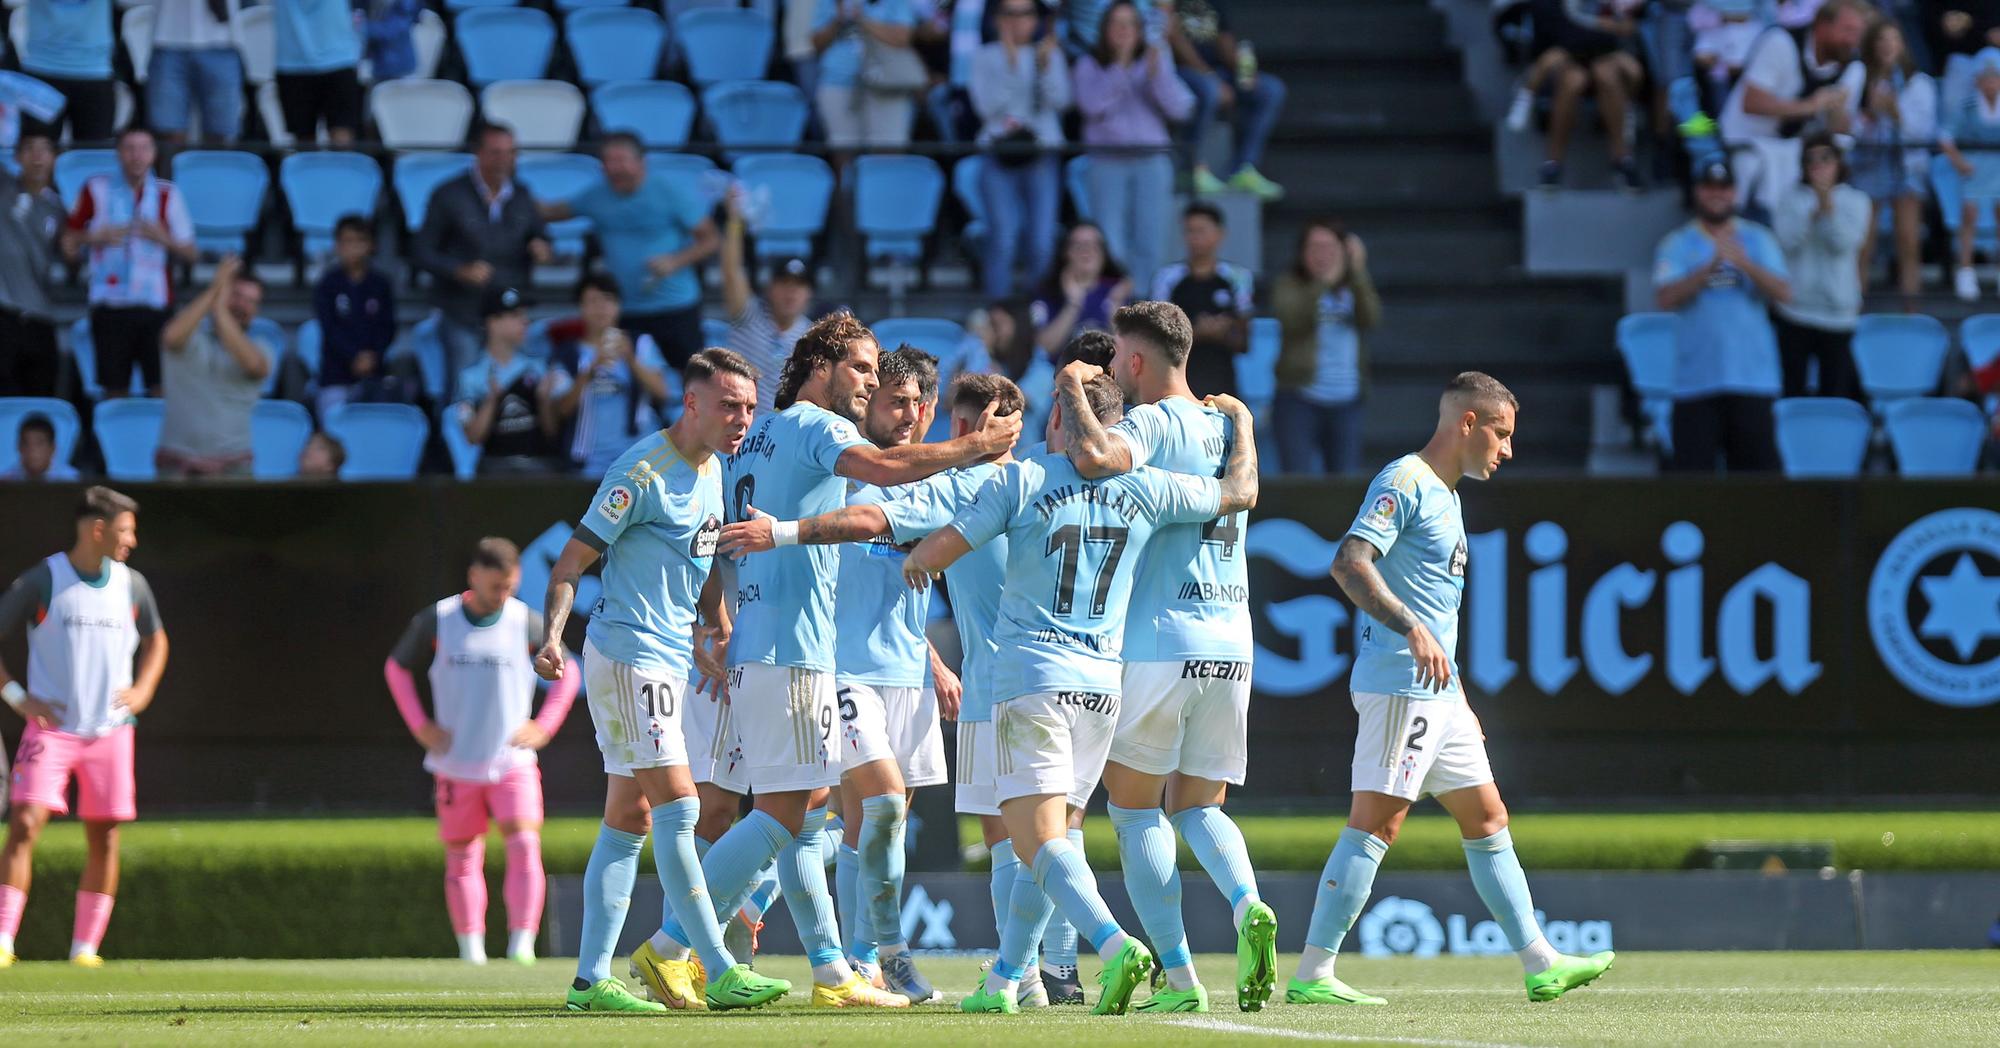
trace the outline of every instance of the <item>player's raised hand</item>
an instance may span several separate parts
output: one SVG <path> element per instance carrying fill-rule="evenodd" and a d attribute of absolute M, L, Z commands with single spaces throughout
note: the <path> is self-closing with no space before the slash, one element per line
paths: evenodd
<path fill-rule="evenodd" d="M 544 748 L 551 739 L 551 735 L 532 719 L 524 722 L 510 737 L 509 745 L 536 750 Z"/>
<path fill-rule="evenodd" d="M 1410 630 L 1406 636 L 1409 642 L 1411 655 L 1417 670 L 1417 684 L 1431 688 L 1433 692 L 1441 692 L 1450 686 L 1451 678 L 1450 658 L 1425 625 L 1419 623 Z"/>
<path fill-rule="evenodd" d="M 449 750 L 452 742 L 452 734 L 436 723 L 429 723 L 418 729 L 414 735 L 427 752 L 437 755 L 443 755 Z"/>
<path fill-rule="evenodd" d="M 757 511 L 754 506 L 746 506 L 750 519 L 725 525 L 720 532 L 717 544 L 717 554 L 731 558 L 739 558 L 750 553 L 767 551 L 775 548 L 772 525 L 775 518 Z"/>
<path fill-rule="evenodd" d="M 1077 359 L 1066 365 L 1057 374 L 1058 385 L 1068 382 L 1075 384 L 1079 389 L 1092 379 L 1105 373 L 1103 368 Z"/>
<path fill-rule="evenodd" d="M 984 458 L 996 458 L 1008 452 L 1018 441 L 1023 425 L 1022 411 L 1003 416 L 996 414 L 999 403 L 996 399 L 989 402 L 983 411 L 973 433 L 979 438 L 981 447 L 985 450 Z"/>
<path fill-rule="evenodd" d="M 565 671 L 565 653 L 559 638 L 549 640 L 535 657 L 534 666 L 536 672 L 542 679 L 553 682 L 562 679 Z"/>

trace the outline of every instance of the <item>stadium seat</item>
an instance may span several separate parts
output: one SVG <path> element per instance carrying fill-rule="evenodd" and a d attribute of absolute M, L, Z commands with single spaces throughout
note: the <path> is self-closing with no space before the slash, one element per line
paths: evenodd
<path fill-rule="evenodd" d="M 1945 229 L 1955 244 L 1962 216 L 1963 192 L 1963 180 L 1947 156 L 1939 153 L 1932 157 L 1930 172 L 1931 183 Z M 2000 229 L 1996 229 L 1994 216 L 1990 207 L 1977 208 L 1974 242 L 1977 249 L 1990 255 L 2000 248 Z M 1986 154 L 1975 151 L 1968 157 L 1976 166 Z"/>
<path fill-rule="evenodd" d="M 1065 187 L 1077 216 L 1084 221 L 1093 221 L 1094 214 L 1089 195 L 1089 177 L 1090 159 L 1088 155 L 1079 155 L 1068 160 L 1064 167 L 1064 177 Z"/>
<path fill-rule="evenodd" d="M 341 442 L 348 454 L 339 476 L 344 481 L 369 480 L 406 480 L 415 477 L 431 427 L 422 411 L 410 405 L 382 403 L 345 404 L 330 412 L 322 427 Z"/>
<path fill-rule="evenodd" d="M 246 332 L 254 343 L 269 350 L 269 367 L 260 387 L 260 395 L 264 397 L 275 396 L 280 376 L 280 365 L 287 354 L 288 336 L 282 324 L 267 316 L 259 316 L 252 321 Z"/>
<path fill-rule="evenodd" d="M 474 110 L 473 98 L 465 86 L 453 81 L 426 79 L 400 78 L 375 84 L 370 90 L 369 101 L 371 115 L 385 147 L 392 149 L 459 149 L 465 144 Z"/>
<path fill-rule="evenodd" d="M 764 78 L 775 39 L 774 26 L 767 15 L 751 10 L 708 9 L 687 11 L 674 18 L 674 34 L 691 79 L 699 88 L 730 80 L 760 80 Z"/>
<path fill-rule="evenodd" d="M 451 409 L 447 407 L 438 429 L 451 459 L 455 477 L 460 480 L 471 480 L 477 475 L 478 465 L 483 453 L 483 448 L 472 443 L 463 431 Z"/>
<path fill-rule="evenodd" d="M 990 232 L 984 195 L 980 183 L 983 158 L 977 155 L 961 158 L 953 168 L 952 177 L 953 193 L 968 216 L 959 236 L 976 258 L 980 255 L 984 241 Z"/>
<path fill-rule="evenodd" d="M 1886 406 L 1883 422 L 1901 475 L 1909 477 L 1962 477 L 1974 474 L 1987 432 L 1987 420 L 1977 405 L 1962 399 L 1921 397 L 1899 400 Z"/>
<path fill-rule="evenodd" d="M 704 119 L 716 141 L 728 151 L 732 162 L 742 149 L 791 150 L 802 141 L 810 111 L 805 95 L 793 84 L 774 81 L 734 81 L 715 85 L 702 94 Z"/>
<path fill-rule="evenodd" d="M 333 226 L 339 218 L 353 213 L 373 219 L 382 181 L 381 169 L 373 158 L 350 152 L 313 152 L 288 155 L 281 164 L 279 174 L 281 188 L 292 216 L 292 226 L 302 235 L 307 262 L 318 258 L 331 251 Z"/>
<path fill-rule="evenodd" d="M 734 164 L 735 173 L 753 199 L 763 203 L 763 217 L 752 229 L 758 258 L 811 256 L 813 238 L 824 230 L 833 186 L 833 173 L 825 161 L 817 157 L 791 154 L 745 156 Z"/>
<path fill-rule="evenodd" d="M 414 152 L 396 156 L 392 177 L 392 184 L 405 218 L 405 227 L 411 234 L 421 228 L 429 199 L 439 185 L 469 170 L 474 162 L 470 153 Z"/>
<path fill-rule="evenodd" d="M 518 162 L 516 176 L 538 201 L 560 201 L 570 199 L 602 180 L 602 167 L 596 159 L 580 154 L 565 153 L 522 156 Z M 590 219 L 574 217 L 560 222 L 548 223 L 547 230 L 557 254 L 566 257 L 577 257 L 583 254 L 584 238 L 592 229 Z"/>
<path fill-rule="evenodd" d="M 133 68 L 134 78 L 142 86 L 147 80 L 153 41 L 156 11 L 152 4 L 126 8 L 118 20 L 120 28 L 119 36 Z M 198 116 L 199 107 L 192 107 L 192 112 Z"/>
<path fill-rule="evenodd" d="M 295 334 L 290 355 L 298 360 L 306 372 L 308 390 L 316 390 L 323 349 L 323 331 L 317 318 L 309 318 L 302 322 Z"/>
<path fill-rule="evenodd" d="M 697 107 L 693 95 L 684 85 L 667 81 L 643 80 L 616 80 L 599 85 L 591 93 L 591 108 L 602 133 L 622 131 L 636 135 L 647 149 L 679 148 L 687 143 Z"/>
<path fill-rule="evenodd" d="M 444 0 L 446 9 L 454 13 L 471 9 L 484 8 L 509 8 L 517 6 L 521 0 Z"/>
<path fill-rule="evenodd" d="M 514 130 L 518 147 L 524 149 L 568 149 L 574 147 L 580 135 L 586 108 L 583 95 L 574 85 L 559 80 L 507 80 L 490 84 L 481 92 L 481 110 L 486 119 L 505 124 Z"/>
<path fill-rule="evenodd" d="M 546 76 L 556 36 L 554 23 L 547 14 L 537 9 L 507 6 L 479 8 L 465 11 L 455 21 L 456 41 L 465 64 L 468 82 L 476 88 L 504 80 L 537 80 Z"/>
<path fill-rule="evenodd" d="M 577 10 L 565 17 L 565 37 L 581 83 L 590 87 L 618 80 L 651 80 L 657 76 L 666 39 L 666 25 L 656 14 L 641 8 L 620 7 Z"/>
<path fill-rule="evenodd" d="M 703 318 L 702 325 L 704 347 L 727 347 L 729 343 L 730 325 L 727 321 L 714 318 Z"/>
<path fill-rule="evenodd" d="M 556 0 L 556 9 L 565 12 L 590 9 L 623 8 L 628 6 L 628 0 Z"/>
<path fill-rule="evenodd" d="M 863 235 L 868 259 L 885 258 L 910 265 L 922 257 L 924 240 L 935 230 L 938 209 L 944 195 L 945 179 L 937 164 L 928 157 L 909 155 L 865 155 L 856 159 L 848 172 L 853 184 L 856 229 Z"/>
<path fill-rule="evenodd" d="M 57 155 L 53 175 L 54 181 L 66 209 L 73 211 L 85 184 L 90 177 L 99 174 L 115 176 L 119 173 L 116 152 L 111 149 L 86 148 L 68 150 Z"/>
<path fill-rule="evenodd" d="M 679 184 L 690 187 L 704 194 L 712 205 L 720 202 L 731 181 L 729 173 L 718 170 L 711 159 L 703 155 L 662 152 L 647 152 L 646 157 L 649 174 L 681 180 Z"/>
<path fill-rule="evenodd" d="M 18 463 L 18 435 L 21 422 L 30 415 L 46 416 L 55 430 L 54 464 L 66 464 L 70 462 L 80 435 L 81 425 L 76 409 L 66 401 L 56 398 L 30 397 L 0 397 L 0 474 L 14 469 Z"/>
<path fill-rule="evenodd" d="M 1272 317 L 1253 317 L 1250 324 L 1247 351 L 1234 359 L 1234 368 L 1239 394 L 1247 405 L 1268 405 L 1275 393 L 1275 366 L 1281 346 L 1282 336 L 1278 321 Z"/>
<path fill-rule="evenodd" d="M 416 65 L 409 75 L 414 78 L 428 79 L 435 77 L 441 60 L 448 34 L 444 19 L 434 10 L 425 8 L 420 10 L 412 29 L 412 41 L 416 56 Z"/>
<path fill-rule="evenodd" d="M 1860 317 L 1853 338 L 1853 356 L 1860 383 L 1879 411 L 1887 401 L 1933 395 L 1941 381 L 1950 338 L 1942 323 L 1930 316 L 1913 314 L 1867 314 Z"/>
<path fill-rule="evenodd" d="M 439 312 L 432 311 L 412 326 L 403 340 L 389 352 L 391 356 L 408 355 L 416 362 L 427 395 L 434 403 L 448 400 L 450 391 L 445 373 L 446 367 L 443 345 L 438 330 L 441 319 Z"/>
<path fill-rule="evenodd" d="M 1679 321 L 1674 313 L 1648 312 L 1628 315 L 1620 319 L 1616 336 L 1618 349 L 1626 365 L 1631 386 L 1641 400 L 1641 409 L 1648 421 L 1652 441 L 1663 451 L 1671 450 L 1671 423 L 1674 386 L 1674 373 Z"/>
<path fill-rule="evenodd" d="M 258 226 L 270 177 L 264 159 L 252 153 L 223 150 L 193 150 L 176 155 L 173 162 L 174 183 L 181 191 L 195 229 L 197 245 L 202 252 L 219 254 L 245 251 L 247 236 Z"/>
<path fill-rule="evenodd" d="M 164 399 L 133 397 L 104 401 L 94 409 L 92 425 L 105 461 L 107 475 L 115 481 L 148 481 L 157 478 L 155 458 L 165 406 Z"/>
<path fill-rule="evenodd" d="M 1859 476 L 1872 433 L 1872 420 L 1867 409 L 1851 399 L 1829 397 L 1782 398 L 1773 404 L 1776 440 L 1785 475 L 1794 478 L 1844 478 Z"/>
<path fill-rule="evenodd" d="M 906 343 L 946 361 L 956 355 L 967 334 L 961 324 L 946 318 L 920 317 L 892 317 L 879 320 L 870 325 L 884 351 L 890 351 Z"/>
<path fill-rule="evenodd" d="M 297 477 L 299 456 L 314 431 L 310 414 L 303 405 L 287 400 L 267 400 L 258 401 L 254 408 L 251 421 L 253 458 L 251 475 L 258 480 L 285 480 Z"/>

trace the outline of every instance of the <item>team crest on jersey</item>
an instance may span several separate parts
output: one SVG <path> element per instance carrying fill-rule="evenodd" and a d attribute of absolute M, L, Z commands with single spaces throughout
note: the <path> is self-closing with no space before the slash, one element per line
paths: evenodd
<path fill-rule="evenodd" d="M 1448 574 L 1452 577 L 1463 578 L 1466 574 L 1468 559 L 1468 546 L 1465 540 L 1461 539 L 1454 549 L 1448 561 Z"/>
<path fill-rule="evenodd" d="M 600 514 L 613 524 L 618 523 L 630 508 L 634 497 L 630 488 L 622 485 L 611 487 L 597 509 Z"/>
<path fill-rule="evenodd" d="M 717 517 L 709 516 L 698 529 L 694 537 L 691 548 L 691 555 L 696 558 L 708 558 L 715 554 L 718 542 L 721 525 Z"/>
<path fill-rule="evenodd" d="M 1397 507 L 1396 499 L 1392 494 L 1384 493 L 1373 502 L 1370 509 L 1370 514 L 1379 520 L 1386 522 L 1394 518 Z"/>

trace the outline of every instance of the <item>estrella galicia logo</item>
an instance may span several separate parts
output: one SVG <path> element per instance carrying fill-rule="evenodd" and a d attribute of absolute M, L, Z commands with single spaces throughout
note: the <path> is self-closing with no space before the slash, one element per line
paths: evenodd
<path fill-rule="evenodd" d="M 1974 507 L 1936 511 L 1909 525 L 1890 542 L 1878 559 L 1869 584 L 1868 615 L 1870 632 L 1880 658 L 1896 679 L 1922 697 L 1945 706 L 1972 708 L 2000 702 L 2000 513 Z"/>
<path fill-rule="evenodd" d="M 1444 929 L 1430 906 L 1418 900 L 1389 896 L 1377 902 L 1358 922 L 1362 952 L 1367 956 L 1411 955 L 1421 958 L 1437 957 L 1445 943 Z"/>
<path fill-rule="evenodd" d="M 719 520 L 711 515 L 698 528 L 693 539 L 690 552 L 694 558 L 706 558 L 713 557 L 717 547 L 721 525 Z"/>

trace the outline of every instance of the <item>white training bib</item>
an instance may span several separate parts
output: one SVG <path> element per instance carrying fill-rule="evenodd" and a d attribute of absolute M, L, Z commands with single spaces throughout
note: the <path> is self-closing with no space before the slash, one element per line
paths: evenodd
<path fill-rule="evenodd" d="M 98 738 L 133 720 L 132 716 L 115 702 L 118 694 L 133 683 L 133 661 L 139 642 L 129 567 L 107 559 L 105 574 L 95 583 L 83 581 L 65 554 L 58 553 L 46 559 L 51 581 L 49 605 L 28 630 L 29 654 L 28 688 L 31 694 L 55 706 L 60 714 L 57 730 L 82 737 Z"/>
<path fill-rule="evenodd" d="M 528 645 L 530 608 L 511 597 L 491 625 L 475 626 L 463 610 L 462 596 L 455 595 L 436 602 L 436 648 L 429 672 L 436 722 L 452 735 L 451 747 L 443 756 L 427 755 L 424 767 L 435 774 L 470 782 L 497 782 L 516 767 L 537 763 L 534 750 L 510 745 L 508 739 L 529 717 L 538 682 Z"/>

